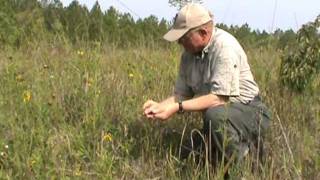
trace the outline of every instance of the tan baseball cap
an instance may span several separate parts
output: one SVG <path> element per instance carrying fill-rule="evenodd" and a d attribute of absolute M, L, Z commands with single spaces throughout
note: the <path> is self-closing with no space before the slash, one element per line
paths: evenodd
<path fill-rule="evenodd" d="M 177 40 L 180 38 L 191 29 L 197 27 L 206 23 L 212 20 L 212 17 L 209 11 L 199 4 L 195 3 L 189 3 L 180 10 L 176 15 L 173 26 L 172 27 L 163 37 L 165 40 L 170 41 L 172 42 Z"/>

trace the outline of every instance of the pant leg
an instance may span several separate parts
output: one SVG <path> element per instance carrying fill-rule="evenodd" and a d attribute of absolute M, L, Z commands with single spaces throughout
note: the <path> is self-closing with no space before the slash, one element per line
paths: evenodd
<path fill-rule="evenodd" d="M 224 157 L 225 158 L 225 162 L 229 161 L 231 157 L 235 156 L 235 159 L 239 161 L 248 151 L 250 147 L 250 144 L 258 144 L 256 143 L 263 135 L 268 126 L 269 118 L 268 113 L 263 111 L 267 110 L 262 108 L 262 104 L 261 102 L 254 105 L 247 105 L 240 103 L 230 103 L 226 105 L 223 105 L 212 108 L 210 108 L 205 112 L 204 117 L 203 131 L 205 135 L 211 139 L 211 143 L 212 149 L 209 151 L 212 152 L 211 160 L 215 164 L 220 163 Z M 261 104 L 261 107 L 257 106 Z"/>

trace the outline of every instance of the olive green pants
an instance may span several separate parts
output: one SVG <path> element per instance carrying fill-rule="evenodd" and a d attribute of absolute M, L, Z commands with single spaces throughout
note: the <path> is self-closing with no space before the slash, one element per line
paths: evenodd
<path fill-rule="evenodd" d="M 259 157 L 262 158 L 263 152 L 263 141 L 265 133 L 268 127 L 271 116 L 270 113 L 266 107 L 261 101 L 259 97 L 256 97 L 253 101 L 247 104 L 239 103 L 231 103 L 208 109 L 204 115 L 203 133 L 206 136 L 210 146 L 210 159 L 215 164 L 221 162 L 222 158 L 225 158 L 226 162 L 232 158 L 238 161 L 242 159 L 248 152 L 254 150 L 258 151 Z"/>
<path fill-rule="evenodd" d="M 263 104 L 258 96 L 254 100 L 247 104 L 239 103 L 231 103 L 207 109 L 204 113 L 203 118 L 203 122 L 202 137 L 197 134 L 198 133 L 193 133 L 191 140 L 193 142 L 186 142 L 181 149 L 181 158 L 185 158 L 192 152 L 201 151 L 202 155 L 206 148 L 208 151 L 207 155 L 212 164 L 216 165 L 220 163 L 224 157 L 224 162 L 228 162 L 232 159 L 239 162 L 249 151 L 258 151 L 259 158 L 262 158 L 263 152 L 263 141 L 264 135 L 269 125 L 271 115 L 267 107 Z M 206 142 L 204 145 L 203 136 Z"/>

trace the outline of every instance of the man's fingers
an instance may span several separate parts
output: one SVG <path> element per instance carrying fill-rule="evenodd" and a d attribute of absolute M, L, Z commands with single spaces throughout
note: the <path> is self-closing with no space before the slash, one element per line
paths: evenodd
<path fill-rule="evenodd" d="M 156 114 L 160 112 L 159 108 L 152 106 L 153 107 L 148 107 L 150 108 L 145 109 L 144 114 L 148 115 L 149 114 Z"/>
<path fill-rule="evenodd" d="M 148 101 L 144 103 L 143 108 L 144 109 L 148 108 L 151 104 L 149 100 Z"/>
<path fill-rule="evenodd" d="M 147 115 L 152 114 L 152 112 L 150 108 L 148 108 L 144 110 L 144 114 Z"/>
<path fill-rule="evenodd" d="M 150 119 L 154 119 L 158 118 L 162 119 L 163 114 L 162 114 L 164 111 L 163 107 L 161 107 L 158 103 L 151 100 L 148 100 L 143 106 L 144 109 L 143 113 L 146 117 Z"/>
<path fill-rule="evenodd" d="M 144 109 L 148 108 L 154 104 L 155 102 L 152 100 L 148 100 L 145 104 L 144 102 L 143 109 Z"/>
<path fill-rule="evenodd" d="M 144 111 L 144 115 L 149 119 L 155 119 L 155 115 L 151 110 L 150 108 Z"/>
<path fill-rule="evenodd" d="M 147 114 L 146 117 L 150 119 L 150 118 L 153 119 L 155 118 L 155 114 L 149 113 L 151 114 Z"/>
<path fill-rule="evenodd" d="M 150 108 L 151 113 L 156 114 L 160 113 L 161 112 L 159 108 L 157 107 L 154 107 Z"/>

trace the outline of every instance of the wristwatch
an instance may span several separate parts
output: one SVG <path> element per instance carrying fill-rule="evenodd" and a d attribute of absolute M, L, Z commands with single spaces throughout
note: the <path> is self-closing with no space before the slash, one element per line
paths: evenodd
<path fill-rule="evenodd" d="M 184 112 L 183 106 L 182 105 L 182 101 L 180 100 L 178 101 L 179 107 L 178 113 L 181 114 Z"/>

